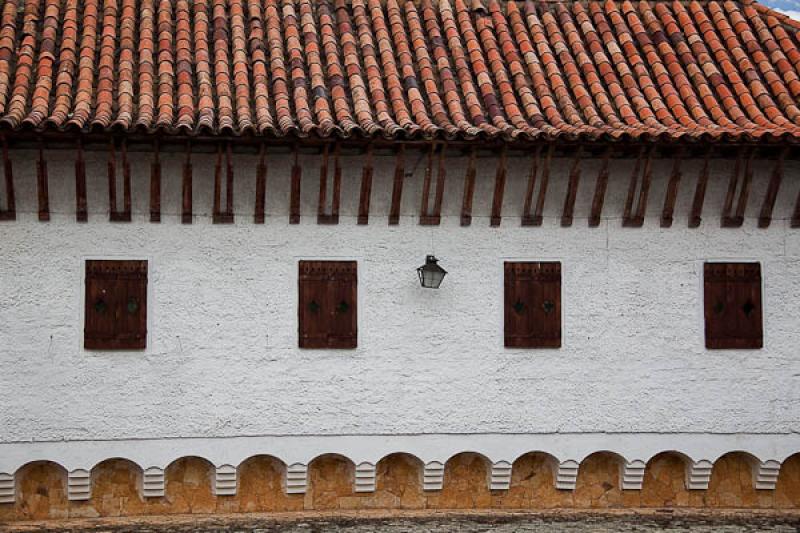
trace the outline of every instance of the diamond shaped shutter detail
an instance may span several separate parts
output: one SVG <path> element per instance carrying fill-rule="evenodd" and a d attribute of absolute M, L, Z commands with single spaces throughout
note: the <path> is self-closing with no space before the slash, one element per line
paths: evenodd
<path fill-rule="evenodd" d="M 704 306 L 706 349 L 754 349 L 763 347 L 763 324 L 761 290 L 761 269 L 759 263 L 705 263 L 704 268 Z"/>
<path fill-rule="evenodd" d="M 512 348 L 557 348 L 561 346 L 561 264 L 557 262 L 505 262 L 504 314 L 505 334 L 505 346 Z"/>
<path fill-rule="evenodd" d="M 340 348 L 344 349 L 357 347 L 357 265 L 355 261 L 299 261 L 299 347 L 304 348 Z"/>
<path fill-rule="evenodd" d="M 90 260 L 86 264 L 84 345 L 85 349 L 146 349 L 147 325 L 147 287 L 148 265 L 146 261 Z"/>

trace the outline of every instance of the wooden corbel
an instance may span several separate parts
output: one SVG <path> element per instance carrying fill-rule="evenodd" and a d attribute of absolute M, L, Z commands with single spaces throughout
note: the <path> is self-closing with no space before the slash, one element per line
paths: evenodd
<path fill-rule="evenodd" d="M 191 142 L 187 140 L 185 147 L 185 156 L 183 165 L 182 180 L 182 213 L 181 218 L 183 224 L 192 224 L 193 216 L 192 210 L 193 206 L 192 189 L 193 172 L 191 160 Z"/>
<path fill-rule="evenodd" d="M 753 175 L 752 170 L 752 164 L 755 150 L 751 148 L 738 151 L 737 158 L 731 175 L 721 218 L 721 226 L 725 228 L 735 228 L 742 227 Z M 737 188 L 739 196 L 736 209 L 734 214 L 733 205 L 736 198 Z M 744 172 L 742 176 L 742 168 L 744 162 Z"/>
<path fill-rule="evenodd" d="M 3 134 L 0 140 L 0 144 L 2 144 L 2 155 L 4 172 L 5 188 L 5 208 L 0 207 L 0 220 L 5 221 L 16 220 L 15 196 L 12 164 L 9 157 L 6 137 Z"/>
<path fill-rule="evenodd" d="M 758 224 L 758 228 L 766 228 L 770 226 L 772 219 L 772 214 L 779 190 L 783 179 L 784 167 L 784 162 L 785 158 L 788 153 L 788 147 L 784 147 L 781 151 L 776 161 L 768 187 L 765 196 L 760 213 Z"/>
<path fill-rule="evenodd" d="M 507 146 L 505 143 L 501 150 L 495 177 L 495 186 L 494 190 L 490 223 L 491 227 L 496 227 L 501 224 L 502 216 L 502 208 L 507 171 Z"/>
<path fill-rule="evenodd" d="M 702 221 L 702 213 L 703 207 L 709 175 L 709 168 L 711 151 L 711 147 L 708 147 L 704 159 L 702 168 L 698 178 L 693 201 L 688 222 L 689 228 L 695 228 L 699 227 Z"/>
<path fill-rule="evenodd" d="M 160 150 L 160 144 L 158 138 L 154 142 L 154 147 L 153 160 L 151 164 L 150 185 L 150 222 L 155 223 L 161 222 L 161 173 Z"/>
<path fill-rule="evenodd" d="M 579 146 L 574 156 L 569 175 L 569 179 L 567 192 L 565 198 L 561 221 L 561 227 L 568 227 L 572 225 L 574 213 L 574 207 L 576 199 L 580 176 L 580 165 L 583 147 Z"/>
<path fill-rule="evenodd" d="M 470 226 L 472 218 L 472 208 L 476 174 L 476 149 L 473 145 L 470 150 L 468 165 L 465 175 L 460 223 L 463 226 Z"/>
<path fill-rule="evenodd" d="M 215 166 L 214 197 L 212 220 L 213 224 L 229 224 L 234 222 L 233 201 L 233 190 L 234 180 L 232 158 L 232 148 L 230 142 L 226 142 L 224 152 L 226 183 L 226 196 L 225 200 L 226 206 L 223 212 L 221 205 L 223 146 L 219 143 L 217 149 L 217 158 Z"/>
<path fill-rule="evenodd" d="M 420 211 L 420 225 L 439 225 L 441 221 L 441 213 L 446 175 L 445 162 L 445 155 L 447 146 L 443 143 L 438 146 L 438 160 L 434 205 L 432 210 L 429 209 L 429 198 L 432 179 L 433 168 L 433 161 L 437 146 L 434 142 L 430 148 L 423 186 L 422 197 L 422 203 Z"/>
<path fill-rule="evenodd" d="M 77 143 L 77 154 L 75 164 L 76 196 L 76 222 L 88 222 L 86 176 L 86 171 L 83 150 L 83 142 L 79 136 Z"/>
<path fill-rule="evenodd" d="M 116 181 L 117 169 L 116 160 L 117 158 L 115 140 L 112 138 L 109 145 L 108 174 L 109 200 L 109 220 L 112 222 L 131 222 L 131 181 L 130 166 L 127 155 L 127 144 L 125 140 L 122 141 L 123 191 L 123 210 L 118 212 L 117 205 L 117 185 Z"/>
<path fill-rule="evenodd" d="M 642 147 L 631 177 L 623 215 L 623 227 L 641 227 L 644 221 L 652 176 L 652 159 L 654 151 L 654 145 L 647 147 Z M 641 181 L 639 178 L 639 172 L 643 159 L 644 167 L 641 171 Z M 639 193 L 635 208 L 634 204 L 637 188 Z"/>
<path fill-rule="evenodd" d="M 49 198 L 49 184 L 47 164 L 44 155 L 44 146 L 41 139 L 38 144 L 37 177 L 38 212 L 38 217 L 39 221 L 50 221 Z"/>
<path fill-rule="evenodd" d="M 326 144 L 323 149 L 323 153 L 322 162 L 320 170 L 320 183 L 317 222 L 319 224 L 338 224 L 339 220 L 339 215 L 342 172 L 340 162 L 340 144 L 337 142 L 334 147 L 334 165 L 332 195 L 330 212 L 326 214 L 328 173 L 329 165 L 329 145 Z"/>
<path fill-rule="evenodd" d="M 263 224 L 265 220 L 266 184 L 267 178 L 266 151 L 266 146 L 264 142 L 261 142 L 259 148 L 259 161 L 256 170 L 256 192 L 254 212 L 254 224 Z"/>
<path fill-rule="evenodd" d="M 681 164 L 684 151 L 683 147 L 680 147 L 674 157 L 673 164 L 665 195 L 660 224 L 661 228 L 667 228 L 672 226 L 673 221 L 674 209 L 677 197 L 679 184 L 681 179 Z"/>
<path fill-rule="evenodd" d="M 364 165 L 362 170 L 361 185 L 359 203 L 358 219 L 357 224 L 364 225 L 368 224 L 371 199 L 371 194 L 373 175 L 373 144 L 370 142 L 367 147 Z"/>
<path fill-rule="evenodd" d="M 396 154 L 394 177 L 390 211 L 388 221 L 388 225 L 398 225 L 399 219 L 405 170 L 405 145 L 401 144 Z"/>
<path fill-rule="evenodd" d="M 294 158 L 291 172 L 290 207 L 290 211 L 289 220 L 290 224 L 298 224 L 300 221 L 300 203 L 301 185 L 302 169 L 299 163 L 299 147 L 295 142 L 294 149 Z"/>
<path fill-rule="evenodd" d="M 597 227 L 600 225 L 609 176 L 609 170 L 610 158 L 612 150 L 611 146 L 608 146 L 604 153 L 600 169 L 597 177 L 591 210 L 588 222 L 589 227 Z"/>

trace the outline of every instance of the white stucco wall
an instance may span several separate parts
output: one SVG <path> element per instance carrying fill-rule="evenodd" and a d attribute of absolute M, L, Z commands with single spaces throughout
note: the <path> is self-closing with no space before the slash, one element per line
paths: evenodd
<path fill-rule="evenodd" d="M 510 158 L 502 227 L 490 229 L 488 218 L 494 181 L 494 158 L 480 158 L 472 227 L 459 227 L 464 161 L 449 161 L 443 220 L 438 228 L 417 225 L 424 159 L 406 181 L 400 225 L 387 226 L 393 159 L 377 158 L 370 226 L 356 226 L 361 158 L 345 157 L 341 222 L 335 226 L 316 225 L 317 157 L 304 157 L 303 216 L 300 225 L 288 225 L 289 158 L 284 154 L 270 155 L 266 225 L 252 224 L 255 157 L 236 156 L 236 225 L 211 225 L 213 157 L 195 156 L 194 225 L 180 225 L 180 156 L 163 157 L 162 224 L 148 223 L 149 156 L 133 156 L 135 220 L 129 224 L 108 223 L 105 154 L 88 154 L 90 223 L 75 223 L 73 153 L 48 153 L 52 222 L 37 222 L 34 153 L 13 153 L 19 220 L 0 224 L 0 443 L 248 436 L 320 435 L 628 433 L 757 435 L 796 434 L 800 429 L 800 268 L 800 230 L 790 230 L 787 219 L 798 191 L 797 164 L 790 161 L 771 229 L 756 229 L 756 219 L 771 166 L 759 163 L 747 218 L 741 229 L 721 229 L 718 222 L 732 161 L 714 161 L 701 228 L 688 230 L 686 222 L 700 161 L 686 161 L 673 228 L 658 226 L 670 162 L 657 165 L 644 229 L 621 228 L 621 215 L 632 161 L 613 161 L 603 223 L 597 228 L 586 227 L 598 164 L 584 163 L 573 228 L 559 227 L 569 161 L 555 161 L 543 228 L 519 227 L 528 160 Z M 82 350 L 82 285 L 85 258 L 142 258 L 150 260 L 149 340 L 144 352 L 102 352 Z M 356 258 L 359 271 L 359 347 L 355 350 L 301 350 L 297 348 L 297 260 L 306 258 Z M 702 311 L 702 261 L 724 259 L 761 261 L 763 271 L 765 347 L 761 350 L 704 350 Z M 502 333 L 502 263 L 508 259 L 557 260 L 563 263 L 563 347 L 545 350 L 504 349 Z M 414 270 L 432 252 L 450 273 L 439 292 L 420 289 Z M 417 153 L 409 152 L 407 171 L 413 169 Z"/>

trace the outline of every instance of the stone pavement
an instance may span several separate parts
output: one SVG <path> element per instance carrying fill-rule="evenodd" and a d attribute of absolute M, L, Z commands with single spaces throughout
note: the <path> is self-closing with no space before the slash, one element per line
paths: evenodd
<path fill-rule="evenodd" d="M 101 533 L 350 533 L 487 533 L 648 533 L 652 532 L 683 533 L 800 533 L 800 515 L 780 513 L 752 513 L 739 511 L 710 513 L 668 512 L 642 512 L 581 513 L 555 512 L 547 514 L 519 513 L 444 513 L 428 514 L 410 513 L 397 516 L 360 515 L 309 514 L 304 516 L 252 515 L 210 515 L 202 517 L 183 516 L 37 522 L 6 524 L 0 523 L 0 532 L 31 533 L 62 531 L 87 531 Z"/>

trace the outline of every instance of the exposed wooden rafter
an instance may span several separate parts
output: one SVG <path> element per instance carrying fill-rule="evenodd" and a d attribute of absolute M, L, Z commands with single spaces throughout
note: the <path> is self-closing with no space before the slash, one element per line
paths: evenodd
<path fill-rule="evenodd" d="M 419 225 L 439 225 L 441 221 L 441 213 L 446 175 L 446 170 L 444 165 L 447 146 L 443 144 L 438 145 L 434 143 L 429 150 L 425 176 L 423 186 Z M 436 186 L 433 209 L 431 210 L 429 204 L 430 189 L 432 183 L 433 161 L 438 147 L 438 160 L 436 182 Z"/>
<path fill-rule="evenodd" d="M 83 144 L 80 138 L 78 138 L 77 153 L 75 165 L 76 195 L 76 222 L 88 222 L 87 194 L 86 183 L 86 171 L 83 150 Z"/>
<path fill-rule="evenodd" d="M 127 143 L 123 139 L 121 148 L 122 154 L 123 184 L 123 210 L 119 212 L 117 201 L 117 161 L 116 144 L 113 138 L 109 145 L 108 174 L 109 200 L 109 220 L 112 222 L 131 222 L 131 179 L 130 166 L 127 154 Z"/>
<path fill-rule="evenodd" d="M 49 182 L 47 164 L 44 155 L 44 147 L 42 141 L 38 145 L 37 176 L 38 215 L 39 221 L 50 221 L 49 196 Z"/>
<path fill-rule="evenodd" d="M 534 192 L 537 180 L 538 169 L 539 169 L 542 146 L 538 145 L 535 149 L 531 159 L 531 166 L 529 171 L 526 191 L 524 199 L 521 221 L 521 226 L 530 226 L 534 225 L 531 213 L 532 209 Z"/>
<path fill-rule="evenodd" d="M 400 209 L 401 203 L 405 169 L 405 145 L 401 145 L 396 154 L 394 177 L 390 211 L 388 219 L 389 225 L 397 225 L 399 222 Z"/>
<path fill-rule="evenodd" d="M 214 195 L 214 201 L 212 218 L 213 224 L 229 224 L 234 222 L 233 200 L 234 194 L 233 190 L 234 182 L 234 177 L 230 141 L 225 146 L 224 154 L 225 166 L 225 188 L 226 192 L 225 199 L 225 210 L 223 211 L 221 207 L 222 174 L 223 148 L 220 143 L 217 147 L 217 158 L 215 166 Z"/>
<path fill-rule="evenodd" d="M 191 224 L 193 219 L 192 188 L 193 172 L 191 160 L 191 144 L 188 140 L 185 145 L 185 155 L 182 176 L 182 204 L 181 219 L 183 224 Z"/>
<path fill-rule="evenodd" d="M 16 219 L 15 195 L 14 188 L 13 171 L 12 164 L 9 158 L 6 136 L 2 136 L 0 143 L 2 146 L 2 156 L 4 173 L 5 189 L 5 208 L 0 207 L 0 220 L 6 221 Z"/>
<path fill-rule="evenodd" d="M 641 227 L 644 222 L 649 192 L 652 176 L 652 158 L 654 146 L 641 148 L 630 182 L 623 215 L 623 227 Z M 639 178 L 639 170 L 643 158 L 644 160 L 644 166 L 641 173 L 641 181 Z M 634 201 L 636 198 L 637 187 L 639 193 L 634 210 Z"/>
<path fill-rule="evenodd" d="M 595 227 L 599 226 L 601 220 L 609 176 L 609 167 L 611 152 L 611 146 L 606 148 L 596 182 L 591 211 L 588 221 L 589 227 Z"/>
<path fill-rule="evenodd" d="M 256 170 L 256 192 L 254 212 L 254 224 L 263 224 L 265 221 L 266 184 L 267 178 L 266 153 L 266 144 L 262 142 L 259 147 L 259 161 Z"/>
<path fill-rule="evenodd" d="M 681 179 L 681 165 L 683 154 L 683 149 L 679 148 L 673 159 L 673 164 L 665 196 L 664 204 L 661 217 L 661 227 L 666 228 L 671 227 L 673 222 L 674 209 L 677 197 L 679 184 Z"/>
<path fill-rule="evenodd" d="M 657 153 L 672 166 L 660 215 L 661 227 L 670 227 L 673 223 L 682 173 L 682 161 L 691 153 L 702 159 L 688 212 L 688 224 L 692 229 L 701 225 L 705 200 L 711 178 L 711 163 L 729 164 L 724 201 L 719 214 L 707 212 L 707 216 L 719 216 L 722 228 L 742 227 L 747 209 L 759 208 L 758 224 L 762 229 L 770 226 L 784 178 L 786 159 L 797 157 L 786 145 L 780 149 L 750 145 L 719 147 L 704 146 L 701 153 L 688 152 L 689 147 L 665 147 L 652 145 L 638 148 L 638 156 L 627 182 L 622 224 L 627 227 L 640 227 L 644 223 Z M 86 152 L 106 149 L 107 156 L 109 220 L 113 222 L 131 221 L 132 215 L 132 178 L 130 157 L 145 150 L 150 156 L 150 222 L 161 222 L 162 151 L 174 151 L 177 145 L 171 140 L 165 148 L 162 138 L 149 138 L 149 147 L 140 142 L 133 145 L 127 136 L 110 142 L 104 136 L 102 145 L 88 133 L 75 138 L 75 220 L 85 222 L 88 217 L 88 195 L 87 170 Z M 395 160 L 388 224 L 399 224 L 406 173 L 406 149 L 422 149 L 426 159 L 419 206 L 419 225 L 441 225 L 448 164 L 454 156 L 453 147 L 464 147 L 463 159 L 467 159 L 461 209 L 461 225 L 471 225 L 477 174 L 477 147 L 443 141 L 394 144 Z M 509 176 L 508 148 L 498 143 L 495 156 L 497 163 L 491 203 L 490 226 L 501 225 L 506 182 L 511 178 L 526 180 L 520 223 L 524 226 L 541 226 L 555 144 L 530 144 L 526 156 L 530 166 L 525 176 Z M 340 153 L 355 144 L 343 138 L 334 142 L 315 144 L 322 152 L 317 220 L 319 224 L 336 224 L 339 220 L 343 178 Z M 225 139 L 216 142 L 216 163 L 214 167 L 213 223 L 232 223 L 234 216 L 234 153 L 253 153 Z M 601 223 L 609 186 L 611 157 L 618 157 L 615 144 L 607 144 L 592 156 L 598 167 L 591 205 L 587 214 L 589 227 L 598 227 Z M 587 145 L 566 147 L 569 166 L 561 220 L 561 226 L 572 226 L 575 216 L 585 215 L 575 212 L 583 162 L 589 155 Z M 0 133 L 0 153 L 3 168 L 0 180 L 0 220 L 15 219 L 14 178 L 11 157 L 19 146 L 15 140 Z M 374 176 L 374 149 L 388 146 L 380 140 L 361 145 L 365 149 L 358 203 L 358 224 L 368 224 Z M 39 220 L 50 220 L 48 166 L 44 148 L 54 149 L 42 134 L 36 144 L 25 146 L 39 150 L 35 157 Z M 257 224 L 265 223 L 267 174 L 266 154 L 269 142 L 262 140 L 251 148 L 258 150 L 253 221 Z M 290 223 L 297 224 L 300 219 L 302 164 L 299 152 L 306 142 L 293 142 L 289 207 Z M 184 142 L 181 221 L 192 224 L 192 151 L 200 151 L 193 140 Z M 748 197 L 755 193 L 755 158 L 766 152 L 770 155 L 772 167 L 765 193 L 758 207 Z M 791 226 L 800 228 L 800 197 L 799 193 L 791 216 Z"/>
<path fill-rule="evenodd" d="M 342 172 L 340 162 L 340 144 L 336 143 L 334 147 L 334 164 L 331 209 L 330 213 L 326 213 L 328 175 L 329 165 L 329 145 L 326 144 L 323 148 L 323 158 L 320 170 L 320 184 L 317 220 L 318 224 L 338 224 L 341 192 L 341 180 Z"/>
<path fill-rule="evenodd" d="M 298 224 L 300 221 L 300 203 L 301 187 L 302 169 L 299 163 L 299 146 L 295 143 L 293 155 L 294 159 L 291 174 L 290 205 L 289 224 Z"/>
<path fill-rule="evenodd" d="M 569 175 L 568 187 L 565 199 L 561 220 L 561 227 L 568 227 L 572 225 L 573 221 L 574 209 L 580 177 L 580 164 L 582 156 L 582 147 L 579 146 L 574 156 Z"/>
<path fill-rule="evenodd" d="M 739 151 L 730 179 L 721 218 L 721 227 L 734 228 L 742 226 L 743 222 L 752 180 L 752 162 L 755 151 L 751 149 L 746 152 Z M 734 214 L 733 207 L 736 197 L 737 189 L 739 195 L 736 209 Z M 744 172 L 742 176 L 742 166 L 744 162 Z"/>
<path fill-rule="evenodd" d="M 772 219 L 772 215 L 777 196 L 783 179 L 784 161 L 789 149 L 784 147 L 781 151 L 776 161 L 762 206 L 758 222 L 758 228 L 766 228 L 770 226 Z"/>
<path fill-rule="evenodd" d="M 367 147 L 364 165 L 362 169 L 361 185 L 360 190 L 358 218 L 356 222 L 360 225 L 364 225 L 368 224 L 371 199 L 371 195 L 373 176 L 374 171 L 373 166 L 373 145 L 371 142 Z"/>
<path fill-rule="evenodd" d="M 687 227 L 694 228 L 698 228 L 702 221 L 702 214 L 708 180 L 709 180 L 709 166 L 710 162 L 711 148 L 709 147 L 706 152 L 701 170 L 698 178 Z"/>
<path fill-rule="evenodd" d="M 504 145 L 500 153 L 495 178 L 495 184 L 490 221 L 491 226 L 496 227 L 501 224 L 502 216 L 502 209 L 507 172 L 507 146 Z"/>
<path fill-rule="evenodd" d="M 551 143 L 548 148 L 544 162 L 539 190 L 536 203 L 531 221 L 531 225 L 536 226 L 541 226 L 543 221 L 543 215 L 551 168 L 551 164 L 555 149 L 555 144 Z"/>
<path fill-rule="evenodd" d="M 162 177 L 160 155 L 160 146 L 157 138 L 154 142 L 154 149 L 153 160 L 151 164 L 150 183 L 150 221 L 154 223 L 161 222 L 161 183 Z"/>
<path fill-rule="evenodd" d="M 470 150 L 467 169 L 465 173 L 461 213 L 460 224 L 463 226 L 468 226 L 471 224 L 473 199 L 476 175 L 476 148 L 472 147 Z"/>

